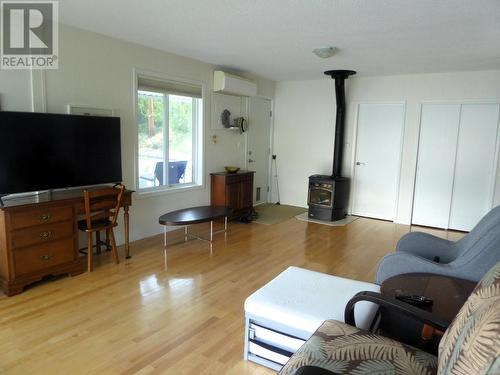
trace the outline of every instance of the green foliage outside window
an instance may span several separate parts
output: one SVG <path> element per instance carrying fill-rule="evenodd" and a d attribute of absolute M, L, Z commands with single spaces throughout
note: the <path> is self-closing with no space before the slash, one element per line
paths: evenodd
<path fill-rule="evenodd" d="M 163 144 L 164 99 L 162 94 L 152 94 L 139 93 L 138 98 L 138 104 L 137 121 L 139 129 L 139 142 L 142 147 L 157 150 L 163 150 Z M 192 102 L 191 98 L 169 95 L 169 127 L 170 131 L 169 138 L 169 146 L 180 151 L 190 147 L 192 138 Z M 148 100 L 151 98 L 153 102 L 153 116 L 154 124 L 151 135 L 148 127 Z"/>

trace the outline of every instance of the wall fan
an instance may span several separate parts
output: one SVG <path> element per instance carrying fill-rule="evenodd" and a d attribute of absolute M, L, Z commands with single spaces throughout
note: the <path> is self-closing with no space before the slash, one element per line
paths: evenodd
<path fill-rule="evenodd" d="M 240 131 L 240 133 L 243 133 L 247 131 L 248 129 L 248 122 L 245 118 L 241 117 L 239 117 L 234 120 L 234 127 L 237 127 Z"/>

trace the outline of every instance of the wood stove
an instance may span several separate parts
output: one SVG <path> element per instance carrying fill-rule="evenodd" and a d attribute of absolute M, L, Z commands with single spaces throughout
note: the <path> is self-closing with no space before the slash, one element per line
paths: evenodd
<path fill-rule="evenodd" d="M 313 175 L 309 177 L 308 204 L 309 208 L 308 217 L 315 219 L 329 221 L 334 221 L 343 219 L 347 214 L 350 180 L 345 177 L 341 177 L 341 170 L 344 140 L 345 114 L 345 90 L 344 81 L 351 75 L 356 74 L 356 71 L 346 70 L 331 70 L 324 73 L 335 80 L 336 106 L 337 104 L 334 148 L 333 167 L 332 175 Z"/>
<path fill-rule="evenodd" d="M 349 196 L 349 179 L 342 177 L 336 178 L 326 175 L 313 175 L 309 177 L 309 192 L 308 203 L 309 207 L 308 216 L 313 219 L 329 221 L 334 221 L 344 219 L 347 213 L 347 204 Z"/>

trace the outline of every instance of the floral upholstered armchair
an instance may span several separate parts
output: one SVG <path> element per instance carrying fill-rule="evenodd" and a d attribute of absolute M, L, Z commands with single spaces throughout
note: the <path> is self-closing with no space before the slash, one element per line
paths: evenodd
<path fill-rule="evenodd" d="M 351 325 L 331 320 L 325 321 L 308 341 L 292 356 L 279 373 L 281 375 L 374 374 L 401 374 L 430 375 L 459 374 L 468 375 L 478 374 L 487 375 L 500 374 L 500 262 L 483 277 L 446 331 L 440 343 L 438 357 L 386 337 L 361 330 Z M 405 313 L 443 330 L 445 323 L 434 319 L 423 311 L 410 306 Z M 353 298 L 346 308 L 346 322 L 354 323 L 352 313 L 354 304 L 360 300 L 369 300 L 376 303 L 377 297 L 370 292 L 362 292 Z"/>

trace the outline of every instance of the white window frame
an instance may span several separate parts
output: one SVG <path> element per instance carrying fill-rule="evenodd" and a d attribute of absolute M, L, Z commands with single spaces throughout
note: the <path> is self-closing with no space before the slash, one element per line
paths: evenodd
<path fill-rule="evenodd" d="M 135 69 L 133 71 L 133 84 L 135 140 L 134 143 L 135 146 L 134 161 L 135 168 L 134 177 L 135 190 L 139 196 L 145 196 L 166 194 L 187 191 L 205 189 L 204 172 L 205 168 L 204 161 L 204 131 L 206 120 L 206 86 L 205 82 L 170 76 L 164 74 Z M 181 183 L 173 185 L 163 185 L 144 188 L 139 188 L 139 181 L 140 177 L 139 166 L 139 128 L 137 122 L 138 104 L 139 78 L 145 78 L 167 83 L 171 82 L 197 86 L 201 87 L 202 97 L 200 100 L 193 100 L 192 121 L 193 126 L 192 133 L 193 150 L 192 155 L 192 177 L 193 181 L 189 183 Z M 165 164 L 165 157 L 169 155 L 168 149 L 169 119 L 168 102 L 165 103 L 164 122 L 164 181 L 168 181 L 168 169 Z M 165 89 L 164 101 L 167 95 L 180 95 L 175 93 L 170 94 Z"/>

